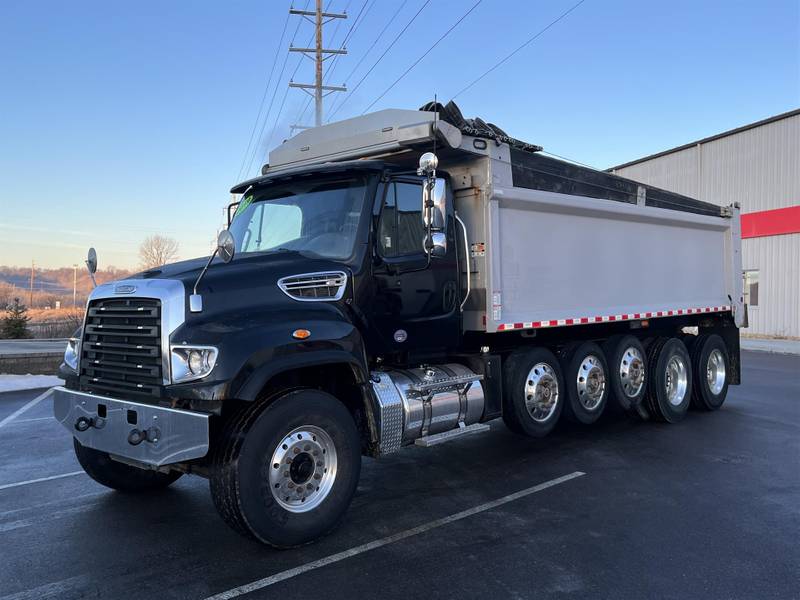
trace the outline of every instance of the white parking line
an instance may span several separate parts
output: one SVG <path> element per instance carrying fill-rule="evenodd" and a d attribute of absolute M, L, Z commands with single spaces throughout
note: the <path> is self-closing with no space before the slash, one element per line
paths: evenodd
<path fill-rule="evenodd" d="M 2 490 L 47 481 L 69 477 L 84 474 L 83 470 L 72 472 L 46 477 L 19 482 L 0 485 L 0 490 Z"/>
<path fill-rule="evenodd" d="M 34 418 L 20 419 L 16 419 L 13 424 L 21 424 L 42 421 L 51 421 L 55 423 L 57 422 L 53 416 L 49 416 L 45 417 Z"/>
<path fill-rule="evenodd" d="M 431 522 L 370 542 L 270 576 L 206 598 L 206 600 L 229 600 L 248 593 L 265 588 L 274 584 L 294 577 L 309 571 L 335 563 L 360 554 L 431 530 L 442 526 L 497 507 L 566 482 L 586 474 L 577 470 L 576 472 L 533 486 L 500 498 Z"/>
<path fill-rule="evenodd" d="M 12 421 L 18 416 L 23 413 L 37 404 L 47 396 L 50 392 L 50 390 L 47 390 L 32 400 L 27 403 L 17 410 L 10 415 L 4 418 L 0 423 L 0 429 L 8 423 Z"/>

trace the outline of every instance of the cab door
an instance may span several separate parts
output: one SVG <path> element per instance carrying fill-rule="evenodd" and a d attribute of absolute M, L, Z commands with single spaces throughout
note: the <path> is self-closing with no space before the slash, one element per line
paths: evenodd
<path fill-rule="evenodd" d="M 407 352 L 411 355 L 433 355 L 455 350 L 460 338 L 460 318 L 458 294 L 458 271 L 455 226 L 452 211 L 452 201 L 449 197 L 445 230 L 447 246 L 444 256 L 428 257 L 424 247 L 426 231 L 422 216 L 422 193 L 423 179 L 416 177 L 400 177 L 387 180 L 379 194 L 374 234 L 374 281 L 376 286 L 373 307 L 368 306 L 385 352 Z"/>

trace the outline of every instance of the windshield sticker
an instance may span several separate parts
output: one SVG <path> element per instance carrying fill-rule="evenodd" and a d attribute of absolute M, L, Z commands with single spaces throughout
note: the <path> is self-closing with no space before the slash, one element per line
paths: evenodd
<path fill-rule="evenodd" d="M 235 213 L 234 214 L 234 218 L 238 216 L 242 213 L 249 207 L 253 200 L 253 195 L 248 195 L 240 202 Z"/>

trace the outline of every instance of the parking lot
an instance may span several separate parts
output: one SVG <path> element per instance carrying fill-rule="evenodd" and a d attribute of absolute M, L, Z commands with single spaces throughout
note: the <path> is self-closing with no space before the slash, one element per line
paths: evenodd
<path fill-rule="evenodd" d="M 533 598 L 789 598 L 800 597 L 800 357 L 744 351 L 744 385 L 731 388 L 726 405 L 715 414 L 693 412 L 678 426 L 639 423 L 611 414 L 589 429 L 564 426 L 544 440 L 515 437 L 496 421 L 490 432 L 431 448 L 412 448 L 379 460 L 365 460 L 357 495 L 340 529 L 318 543 L 295 550 L 275 551 L 246 540 L 227 528 L 215 513 L 205 479 L 185 476 L 165 492 L 131 497 L 106 490 L 81 473 L 72 453 L 70 436 L 50 416 L 49 402 L 40 402 L 7 419 L 41 394 L 41 390 L 0 394 L 0 599 L 67 598 L 182 598 L 233 597 L 327 598 L 386 597 Z"/>

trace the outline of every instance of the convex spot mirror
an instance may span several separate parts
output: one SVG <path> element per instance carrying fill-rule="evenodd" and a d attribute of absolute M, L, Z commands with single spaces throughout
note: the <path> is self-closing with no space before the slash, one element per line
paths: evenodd
<path fill-rule="evenodd" d="M 97 254 L 95 248 L 91 247 L 88 251 L 86 262 L 87 270 L 92 274 L 96 273 L 98 265 Z"/>
<path fill-rule="evenodd" d="M 219 232 L 217 243 L 218 255 L 224 263 L 229 263 L 234 258 L 235 250 L 235 241 L 233 235 L 226 229 Z"/>

